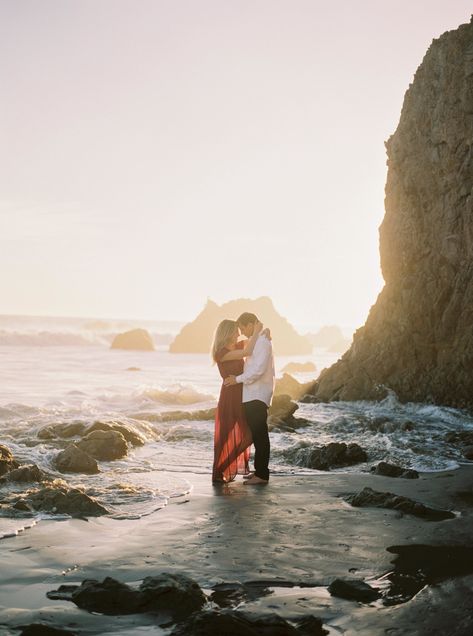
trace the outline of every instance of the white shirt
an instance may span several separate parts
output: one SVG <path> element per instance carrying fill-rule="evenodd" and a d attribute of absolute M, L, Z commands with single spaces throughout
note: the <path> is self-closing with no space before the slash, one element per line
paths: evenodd
<path fill-rule="evenodd" d="M 244 372 L 236 377 L 236 381 L 243 384 L 243 403 L 255 400 L 259 400 L 270 406 L 272 396 L 274 388 L 275 373 L 273 351 L 271 342 L 266 336 L 260 335 L 256 342 L 252 355 L 246 358 L 244 364 Z"/>

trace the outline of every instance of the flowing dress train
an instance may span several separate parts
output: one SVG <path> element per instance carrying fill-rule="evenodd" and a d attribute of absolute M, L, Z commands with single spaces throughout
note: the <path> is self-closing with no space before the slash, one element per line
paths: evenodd
<path fill-rule="evenodd" d="M 252 443 L 252 436 L 245 417 L 242 402 L 242 396 L 243 384 L 239 384 L 228 386 L 222 385 L 215 418 L 213 481 L 232 481 L 237 474 L 247 474 L 249 470 L 249 463 L 250 447 Z M 243 360 L 220 361 L 229 350 L 223 347 L 217 354 L 217 362 L 219 371 L 223 379 L 230 375 L 240 375 L 243 371 Z M 244 342 L 237 343 L 238 348 L 243 348 Z"/>

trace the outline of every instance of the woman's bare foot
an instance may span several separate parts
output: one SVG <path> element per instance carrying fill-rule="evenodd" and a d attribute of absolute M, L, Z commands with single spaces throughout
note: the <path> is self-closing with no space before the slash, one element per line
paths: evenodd
<path fill-rule="evenodd" d="M 244 482 L 244 485 L 263 485 L 268 484 L 268 480 L 266 480 L 262 479 L 255 475 L 248 479 Z"/>

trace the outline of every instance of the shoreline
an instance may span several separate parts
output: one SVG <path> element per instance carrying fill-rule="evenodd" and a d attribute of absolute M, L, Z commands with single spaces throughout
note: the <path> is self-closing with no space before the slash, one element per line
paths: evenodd
<path fill-rule="evenodd" d="M 384 629 L 397 628 L 396 634 L 427 634 L 428 616 L 434 606 L 448 617 L 460 600 L 456 586 L 470 590 L 471 618 L 473 626 L 473 574 L 440 582 L 439 589 L 450 593 L 447 601 L 434 586 L 428 586 L 407 603 L 390 607 L 368 606 L 330 596 L 325 588 L 336 578 L 357 578 L 373 583 L 392 569 L 393 554 L 386 551 L 389 546 L 417 544 L 442 545 L 471 545 L 472 501 L 458 493 L 468 493 L 473 500 L 473 466 L 464 465 L 455 470 L 421 474 L 418 480 L 398 479 L 363 473 L 318 473 L 312 476 L 272 476 L 269 486 L 246 487 L 240 479 L 227 485 L 211 486 L 210 475 L 177 474 L 193 482 L 193 492 L 170 501 L 164 509 L 137 520 L 118 520 L 102 517 L 88 519 L 44 520 L 26 532 L 0 541 L 2 564 L 0 575 L 0 633 L 15 634 L 14 627 L 40 621 L 65 628 L 72 622 L 78 634 L 126 633 L 130 624 L 135 634 L 152 623 L 156 633 L 168 634 L 170 630 L 160 630 L 147 614 L 114 617 L 91 614 L 66 601 L 50 601 L 45 594 L 61 585 L 110 576 L 127 583 L 133 583 L 164 571 L 186 574 L 197 581 L 204 591 L 221 582 L 266 582 L 273 590 L 272 594 L 247 605 L 248 610 L 269 608 L 286 618 L 313 613 L 338 634 L 380 634 Z M 345 495 L 362 490 L 365 486 L 406 496 L 436 508 L 451 509 L 457 513 L 454 519 L 434 522 L 380 508 L 354 508 L 343 499 Z M 421 619 L 413 618 L 413 609 L 426 615 Z M 442 617 L 437 617 L 435 625 L 442 624 Z M 297 587 L 287 587 L 288 581 Z"/>

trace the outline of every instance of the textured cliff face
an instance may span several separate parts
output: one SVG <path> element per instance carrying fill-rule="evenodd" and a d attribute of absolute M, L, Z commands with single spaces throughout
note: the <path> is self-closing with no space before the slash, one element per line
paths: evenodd
<path fill-rule="evenodd" d="M 406 94 L 398 127 L 387 143 L 388 167 L 385 204 L 386 213 L 380 229 L 380 255 L 385 286 L 371 310 L 365 325 L 356 332 L 351 349 L 338 362 L 321 375 L 316 391 L 320 399 L 368 399 L 383 396 L 382 385 L 393 389 L 403 401 L 431 401 L 445 405 L 473 407 L 473 21 L 445 34 L 431 44 Z"/>
<path fill-rule="evenodd" d="M 170 353 L 209 353 L 215 329 L 220 321 L 226 318 L 236 320 L 241 313 L 248 311 L 256 314 L 265 325 L 271 329 L 274 350 L 277 355 L 307 354 L 312 352 L 312 346 L 308 339 L 298 334 L 290 323 L 276 311 L 269 297 L 261 297 L 257 299 L 239 299 L 228 302 L 220 306 L 209 300 L 203 310 L 192 322 L 185 325 L 170 346 Z"/>

